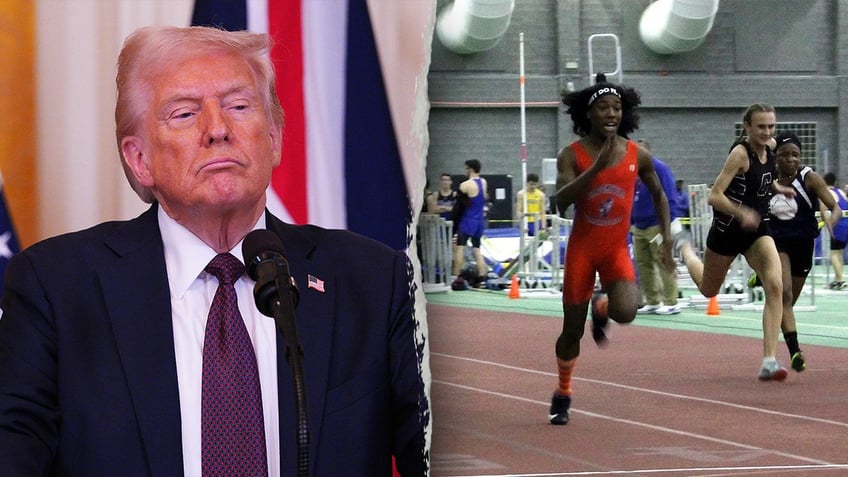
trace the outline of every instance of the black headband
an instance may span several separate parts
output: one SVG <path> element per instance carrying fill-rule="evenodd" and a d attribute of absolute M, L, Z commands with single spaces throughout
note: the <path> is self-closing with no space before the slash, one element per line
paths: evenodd
<path fill-rule="evenodd" d="M 620 100 L 621 94 L 617 90 L 615 86 L 607 84 L 596 85 L 596 90 L 589 98 L 587 105 L 589 108 L 599 97 L 606 95 L 616 95 Z"/>
<path fill-rule="evenodd" d="M 775 150 L 779 149 L 782 145 L 789 144 L 789 143 L 794 144 L 798 147 L 799 150 L 802 150 L 802 146 L 800 141 L 797 136 L 793 133 L 789 132 L 785 132 L 777 135 L 775 139 L 777 144 Z"/>

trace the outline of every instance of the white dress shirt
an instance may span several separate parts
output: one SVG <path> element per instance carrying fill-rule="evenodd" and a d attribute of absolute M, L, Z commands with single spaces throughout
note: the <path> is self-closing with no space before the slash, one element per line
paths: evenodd
<path fill-rule="evenodd" d="M 218 285 L 217 279 L 203 270 L 217 253 L 184 227 L 172 219 L 159 206 L 158 219 L 164 246 L 171 301 L 177 374 L 179 389 L 184 470 L 186 477 L 201 476 L 201 412 L 202 356 L 207 316 Z M 280 468 L 276 333 L 274 320 L 261 314 L 256 307 L 253 296 L 254 281 L 245 275 L 235 283 L 239 308 L 254 347 L 260 379 L 269 472 L 269 477 L 278 477 Z M 240 242 L 229 252 L 243 262 Z M 265 229 L 264 214 L 253 229 Z"/>

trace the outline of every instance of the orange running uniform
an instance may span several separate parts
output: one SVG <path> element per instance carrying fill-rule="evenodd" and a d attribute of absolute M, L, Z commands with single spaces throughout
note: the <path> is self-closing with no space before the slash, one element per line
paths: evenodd
<path fill-rule="evenodd" d="M 624 156 L 618 163 L 599 172 L 593 179 L 587 192 L 576 201 L 573 225 L 566 252 L 564 276 L 563 304 L 574 305 L 587 302 L 591 299 L 594 287 L 596 270 L 599 274 L 603 287 L 620 280 L 635 281 L 635 272 L 626 242 L 630 224 L 630 218 L 638 169 L 637 159 L 638 147 L 635 142 L 628 140 Z M 570 145 L 576 156 L 576 175 L 582 174 L 595 161 L 578 141 Z"/>

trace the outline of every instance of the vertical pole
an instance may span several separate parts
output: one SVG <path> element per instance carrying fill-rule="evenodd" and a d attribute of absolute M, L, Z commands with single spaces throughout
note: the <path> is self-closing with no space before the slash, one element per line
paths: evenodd
<path fill-rule="evenodd" d="M 522 190 L 524 190 L 523 199 L 523 209 L 524 213 L 519 217 L 519 272 L 523 272 L 525 267 L 524 258 L 524 232 L 527 228 L 527 195 L 526 186 L 527 164 L 526 125 L 525 102 L 525 81 L 524 58 L 524 34 L 522 31 L 519 35 L 519 63 L 520 106 L 521 138 L 520 154 L 522 169 L 521 178 Z"/>

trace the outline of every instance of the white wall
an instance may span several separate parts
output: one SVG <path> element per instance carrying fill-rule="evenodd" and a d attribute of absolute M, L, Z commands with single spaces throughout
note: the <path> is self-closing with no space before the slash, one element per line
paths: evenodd
<path fill-rule="evenodd" d="M 124 38 L 137 27 L 153 24 L 189 25 L 193 0 L 37 0 L 36 15 L 36 59 L 38 148 L 37 161 L 39 212 L 39 239 L 87 227 L 106 220 L 131 218 L 147 207 L 131 190 L 123 174 L 115 140 L 114 115 L 116 59 Z"/>

